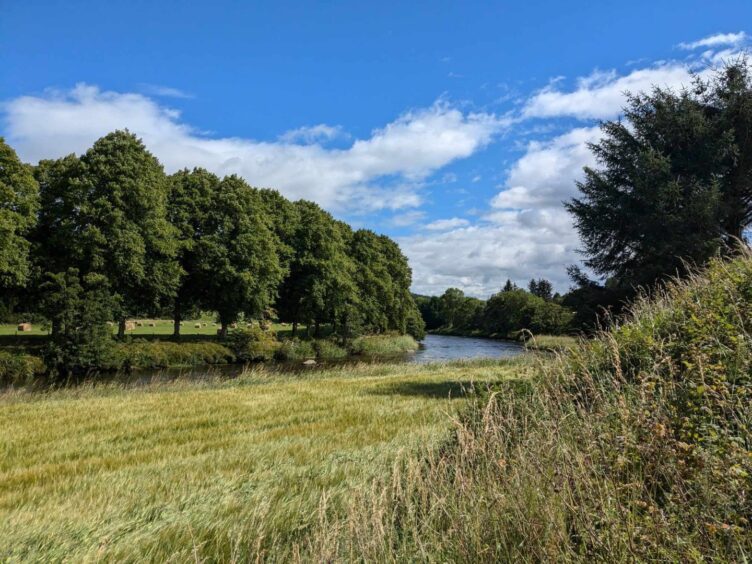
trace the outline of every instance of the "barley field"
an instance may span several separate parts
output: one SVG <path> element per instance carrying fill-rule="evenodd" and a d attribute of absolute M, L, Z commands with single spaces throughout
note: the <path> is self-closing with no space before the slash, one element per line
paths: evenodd
<path fill-rule="evenodd" d="M 126 388 L 121 385 L 87 386 L 44 393 L 9 391 L 0 396 L 0 561 L 240 561 L 259 557 L 275 561 L 294 558 L 308 531 L 339 512 L 351 493 L 375 478 L 388 476 L 401 457 L 413 457 L 443 444 L 451 433 L 455 415 L 489 385 L 526 372 L 524 360 L 501 362 L 480 361 L 447 365 L 365 365 L 335 369 L 304 376 L 282 376 L 257 369 L 232 380 L 181 381 Z"/>

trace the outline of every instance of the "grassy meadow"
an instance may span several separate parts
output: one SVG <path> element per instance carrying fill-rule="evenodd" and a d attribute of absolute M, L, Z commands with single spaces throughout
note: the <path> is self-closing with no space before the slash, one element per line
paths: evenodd
<path fill-rule="evenodd" d="M 259 557 L 290 559 L 306 546 L 306 534 L 340 513 L 351 493 L 377 478 L 389 477 L 396 462 L 444 444 L 453 430 L 453 418 L 477 396 L 474 391 L 509 378 L 524 377 L 528 364 L 523 360 L 503 362 L 484 361 L 446 365 L 365 365 L 329 370 L 302 377 L 274 375 L 257 369 L 231 381 L 177 382 L 129 388 L 114 385 L 86 386 L 43 393 L 5 391 L 0 402 L 0 560 L 139 561 L 235 561 Z"/>
<path fill-rule="evenodd" d="M 135 319 L 136 327 L 126 332 L 127 335 L 138 337 L 158 336 L 169 337 L 173 335 L 173 321 L 168 319 Z M 198 319 L 184 320 L 181 325 L 181 335 L 190 336 L 216 336 L 219 325 L 213 316 L 204 316 Z M 39 323 L 33 323 L 30 331 L 18 332 L 18 324 L 0 324 L 0 336 L 49 335 L 49 327 Z M 281 336 L 291 334 L 291 324 L 275 323 L 271 328 Z M 112 328 L 113 334 L 117 334 L 117 326 L 113 323 Z M 301 334 L 305 332 L 305 326 L 301 326 Z"/>

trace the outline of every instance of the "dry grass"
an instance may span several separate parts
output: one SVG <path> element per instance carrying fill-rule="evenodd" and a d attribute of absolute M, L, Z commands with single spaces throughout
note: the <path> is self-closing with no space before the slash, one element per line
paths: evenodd
<path fill-rule="evenodd" d="M 451 419 L 475 397 L 471 390 L 523 373 L 525 366 L 519 362 L 481 362 L 434 366 L 396 365 L 366 365 L 327 371 L 308 377 L 283 377 L 257 370 L 232 381 L 183 382 L 126 389 L 108 385 L 68 389 L 42 394 L 17 391 L 0 396 L 0 560 L 34 561 L 243 561 L 259 557 L 287 560 L 307 545 L 307 535 L 339 514 L 344 501 L 376 478 L 390 475 L 395 462 L 444 443 L 451 429 Z"/>

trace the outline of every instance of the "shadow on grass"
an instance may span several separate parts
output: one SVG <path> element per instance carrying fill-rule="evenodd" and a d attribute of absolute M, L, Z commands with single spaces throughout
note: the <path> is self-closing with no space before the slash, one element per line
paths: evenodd
<path fill-rule="evenodd" d="M 370 392 L 372 395 L 391 395 L 418 396 L 436 399 L 448 399 L 459 398 L 484 392 L 488 390 L 488 383 L 483 383 L 468 381 L 419 382 L 415 381 L 408 381 L 381 387 Z"/>

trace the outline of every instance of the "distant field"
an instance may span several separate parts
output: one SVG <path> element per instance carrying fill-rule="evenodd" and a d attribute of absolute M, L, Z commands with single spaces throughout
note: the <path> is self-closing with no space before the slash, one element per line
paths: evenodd
<path fill-rule="evenodd" d="M 389 472 L 396 458 L 445 441 L 452 427 L 450 416 L 468 401 L 464 390 L 520 374 L 525 368 L 519 363 L 480 362 L 447 366 L 371 365 L 326 371 L 306 378 L 273 376 L 263 372 L 251 373 L 234 381 L 207 383 L 175 383 L 132 389 L 112 388 L 74 389 L 39 395 L 13 391 L 0 398 L 0 560 L 69 561 L 109 560 L 124 561 L 246 560 L 267 550 L 270 557 L 290 558 L 291 542 L 300 540 L 308 527 L 318 521 L 322 497 L 333 511 L 352 489 L 372 478 Z"/>
<path fill-rule="evenodd" d="M 173 321 L 164 319 L 136 319 L 137 326 L 133 330 L 127 331 L 127 335 L 141 336 L 156 335 L 173 335 Z M 204 318 L 184 321 L 181 327 L 181 334 L 188 335 L 199 335 L 216 336 L 219 326 L 213 317 L 204 317 Z M 32 324 L 32 331 L 18 332 L 16 324 L 0 324 L 0 335 L 47 335 L 50 331 L 41 324 Z M 289 333 L 291 329 L 291 324 L 273 324 L 273 329 L 282 334 Z M 117 332 L 117 326 L 113 325 L 113 333 Z"/>

